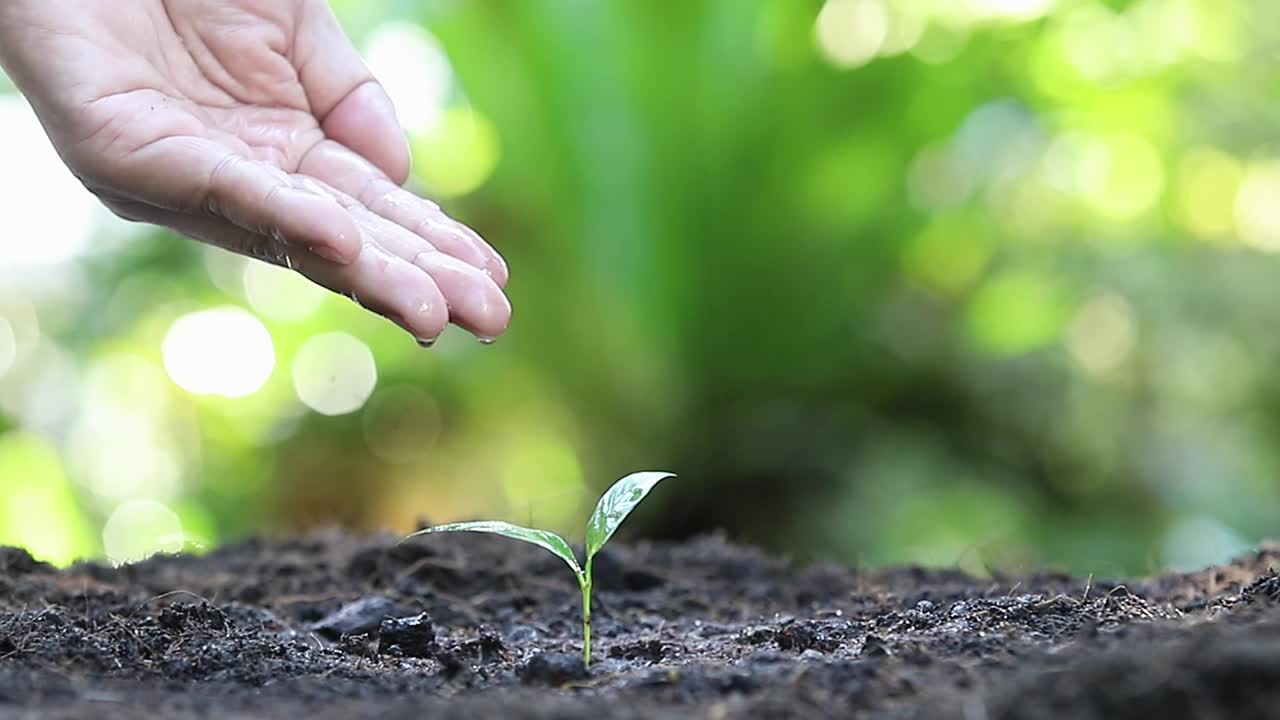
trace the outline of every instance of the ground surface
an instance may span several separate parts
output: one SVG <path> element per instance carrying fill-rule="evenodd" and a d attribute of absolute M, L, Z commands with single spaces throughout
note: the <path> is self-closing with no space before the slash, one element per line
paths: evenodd
<path fill-rule="evenodd" d="M 320 534 L 282 543 L 248 542 L 203 557 L 161 558 L 119 570 L 86 565 L 57 573 L 16 550 L 0 550 L 0 718 L 377 717 L 635 718 L 838 717 L 995 719 L 1000 718 L 1280 718 L 1280 575 L 1280 547 L 1270 547 L 1222 568 L 1123 583 L 1049 575 L 980 581 L 956 572 L 906 569 L 858 573 L 831 567 L 800 568 L 712 538 L 681 545 L 610 546 L 597 560 L 596 662 L 588 676 L 576 675 L 578 590 L 560 560 L 538 549 L 490 536 L 438 536 L 397 546 L 393 539 Z"/>

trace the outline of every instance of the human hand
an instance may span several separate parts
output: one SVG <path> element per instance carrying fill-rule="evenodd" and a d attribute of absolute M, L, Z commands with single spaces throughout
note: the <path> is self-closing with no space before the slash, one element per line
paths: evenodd
<path fill-rule="evenodd" d="M 409 172 L 409 151 L 389 98 L 369 72 L 323 0 L 132 0 L 108 3 L 91 0 L 5 0 L 0 5 L 0 62 L 30 101 L 63 160 L 90 190 L 121 217 L 163 225 L 183 234 L 249 256 L 287 266 L 393 320 L 424 343 L 433 341 L 450 321 L 485 339 L 501 334 L 511 317 L 504 291 L 508 271 L 501 257 L 474 231 L 446 216 L 437 206 L 400 188 Z"/>

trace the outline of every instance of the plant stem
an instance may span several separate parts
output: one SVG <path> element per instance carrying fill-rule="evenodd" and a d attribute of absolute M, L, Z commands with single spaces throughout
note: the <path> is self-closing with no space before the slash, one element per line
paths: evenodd
<path fill-rule="evenodd" d="M 591 595 L 592 589 L 591 566 L 591 558 L 588 558 L 583 572 L 579 579 L 582 596 L 583 649 L 583 658 L 584 668 L 589 668 L 591 659 Z"/>

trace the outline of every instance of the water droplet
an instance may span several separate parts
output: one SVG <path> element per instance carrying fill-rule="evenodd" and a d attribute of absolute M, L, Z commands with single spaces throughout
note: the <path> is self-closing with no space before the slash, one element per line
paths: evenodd
<path fill-rule="evenodd" d="M 437 338 L 416 338 L 417 342 L 420 347 L 425 348 L 431 348 L 436 342 Z"/>
<path fill-rule="evenodd" d="M 477 336 L 477 341 L 484 345 L 493 345 L 496 341 L 496 337 L 482 336 Z"/>

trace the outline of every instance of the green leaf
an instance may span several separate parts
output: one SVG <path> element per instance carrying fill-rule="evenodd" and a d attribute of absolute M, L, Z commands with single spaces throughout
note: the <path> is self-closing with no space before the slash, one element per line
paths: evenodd
<path fill-rule="evenodd" d="M 563 538 L 552 532 L 527 528 L 500 521 L 475 521 L 454 523 L 435 526 L 413 533 L 405 538 L 421 535 L 448 532 L 475 532 L 496 534 L 537 545 L 551 552 L 563 560 L 579 575 L 582 571 L 571 547 Z"/>
<path fill-rule="evenodd" d="M 639 472 L 626 476 L 615 483 L 600 499 L 588 522 L 586 538 L 586 553 L 588 560 L 602 548 L 629 514 L 648 494 L 659 481 L 675 475 L 667 472 Z"/>

